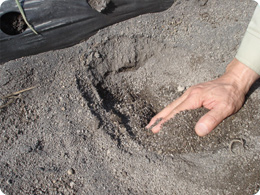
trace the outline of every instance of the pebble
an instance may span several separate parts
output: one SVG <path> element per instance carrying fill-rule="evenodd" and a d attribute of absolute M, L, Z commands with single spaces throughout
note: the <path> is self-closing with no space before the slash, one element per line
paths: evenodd
<path fill-rule="evenodd" d="M 177 89 L 178 92 L 181 92 L 185 90 L 185 87 L 181 86 L 178 86 Z"/>
<path fill-rule="evenodd" d="M 119 129 L 121 133 L 126 133 L 127 131 L 127 129 L 125 127 L 121 127 L 121 125 Z"/>
<path fill-rule="evenodd" d="M 70 186 L 72 189 L 75 185 L 75 183 L 74 182 L 70 182 Z"/>
<path fill-rule="evenodd" d="M 94 57 L 98 59 L 99 57 L 100 59 L 100 54 L 97 52 L 95 52 L 94 55 Z"/>
<path fill-rule="evenodd" d="M 67 173 L 69 174 L 67 175 L 71 175 L 75 174 L 75 170 L 72 168 L 70 169 L 69 169 Z"/>

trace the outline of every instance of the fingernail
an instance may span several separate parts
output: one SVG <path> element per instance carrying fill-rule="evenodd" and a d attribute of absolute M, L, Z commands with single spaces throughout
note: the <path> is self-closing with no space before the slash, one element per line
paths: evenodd
<path fill-rule="evenodd" d="M 199 136 L 203 136 L 208 134 L 209 132 L 209 130 L 207 126 L 203 123 L 199 123 L 196 127 L 196 131 Z"/>

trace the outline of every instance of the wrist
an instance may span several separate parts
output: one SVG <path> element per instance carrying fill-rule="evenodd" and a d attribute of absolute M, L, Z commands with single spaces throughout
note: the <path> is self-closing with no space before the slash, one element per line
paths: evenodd
<path fill-rule="evenodd" d="M 235 59 L 227 66 L 225 74 L 222 76 L 225 76 L 232 84 L 236 85 L 237 88 L 245 94 L 249 91 L 250 88 L 256 80 L 260 78 L 260 76 L 254 71 L 236 59 Z"/>

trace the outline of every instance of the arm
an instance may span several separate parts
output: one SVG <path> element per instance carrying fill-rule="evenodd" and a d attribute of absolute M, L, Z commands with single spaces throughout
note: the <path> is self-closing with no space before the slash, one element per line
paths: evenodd
<path fill-rule="evenodd" d="M 239 49 L 237 53 L 236 58 L 241 62 L 245 64 L 253 70 L 259 74 L 260 74 L 260 4 L 259 4 L 256 9 L 253 16 L 251 21 L 248 27 Z"/>

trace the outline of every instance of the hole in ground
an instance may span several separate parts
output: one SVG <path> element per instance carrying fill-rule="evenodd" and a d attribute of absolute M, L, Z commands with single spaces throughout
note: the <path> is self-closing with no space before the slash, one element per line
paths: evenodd
<path fill-rule="evenodd" d="M 93 9 L 99 12 L 104 14 L 108 14 L 113 13 L 113 12 L 116 8 L 117 6 L 110 0 L 87 0 L 87 2 L 91 7 Z"/>
<path fill-rule="evenodd" d="M 8 35 L 17 35 L 22 33 L 26 30 L 27 26 L 24 20 L 23 19 L 21 14 L 17 12 L 8 12 L 1 16 L 0 21 L 0 28 L 2 31 L 3 32 Z"/>
<path fill-rule="evenodd" d="M 158 50 L 159 43 L 153 40 L 142 37 L 116 37 L 110 39 L 104 43 L 93 47 L 89 53 L 85 53 L 82 59 L 83 68 L 77 76 L 78 87 L 82 95 L 88 103 L 91 111 L 99 120 L 102 127 L 119 145 L 124 146 L 129 150 L 128 145 L 129 140 L 133 140 L 143 147 L 150 151 L 160 154 L 168 154 L 172 155 L 176 154 L 201 152 L 208 151 L 216 151 L 220 149 L 227 148 L 232 139 L 239 138 L 247 139 L 245 132 L 249 134 L 249 130 L 253 127 L 253 123 L 246 122 L 242 119 L 254 116 L 250 105 L 253 107 L 252 103 L 257 107 L 257 102 L 248 102 L 245 106 L 236 116 L 236 121 L 232 117 L 227 119 L 206 137 L 198 137 L 194 130 L 195 124 L 206 111 L 202 110 L 187 111 L 180 114 L 166 124 L 159 134 L 153 134 L 151 131 L 144 128 L 155 114 L 162 109 L 159 98 L 155 94 L 159 95 L 162 90 L 162 95 L 167 96 L 169 100 L 173 100 L 180 96 L 182 92 L 178 92 L 177 87 L 174 83 L 168 88 L 158 89 L 145 78 L 154 70 L 143 66 L 149 65 L 148 60 L 154 56 L 158 52 L 158 59 L 169 46 L 162 47 L 165 49 Z M 155 75 L 154 78 L 160 77 Z M 250 113 L 245 112 L 250 110 Z"/>

